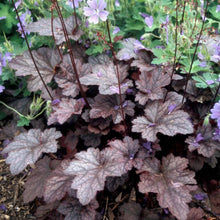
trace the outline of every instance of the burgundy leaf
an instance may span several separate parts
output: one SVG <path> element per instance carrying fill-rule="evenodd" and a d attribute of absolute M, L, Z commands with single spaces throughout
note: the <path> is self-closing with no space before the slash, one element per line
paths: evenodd
<path fill-rule="evenodd" d="M 120 215 L 117 219 L 118 220 L 159 220 L 160 218 L 157 213 L 153 213 L 149 210 L 146 207 L 145 209 L 141 208 L 140 204 L 137 203 L 133 201 L 128 202 L 130 203 L 124 203 L 120 208 L 121 217 Z"/>
<path fill-rule="evenodd" d="M 60 102 L 52 107 L 53 111 L 48 119 L 48 125 L 50 125 L 56 122 L 58 122 L 61 124 L 62 124 L 68 120 L 72 115 L 77 114 L 81 114 L 83 108 L 85 104 L 86 103 L 82 100 L 84 99 L 75 100 L 75 99 L 62 98 Z"/>
<path fill-rule="evenodd" d="M 134 140 L 130 137 L 126 136 L 127 137 L 124 137 L 123 141 L 119 140 L 110 141 L 108 144 L 109 145 L 113 148 L 113 151 L 115 151 L 115 159 L 117 156 L 117 160 L 120 164 L 124 171 L 124 173 L 132 169 L 134 161 L 135 156 L 139 149 L 139 144 L 138 140 Z"/>
<path fill-rule="evenodd" d="M 99 149 L 90 148 L 86 151 L 83 151 L 76 154 L 75 159 L 70 162 L 69 167 L 66 168 L 64 172 L 68 175 L 74 175 L 76 176 L 73 180 L 71 187 L 77 190 L 77 196 L 79 200 L 82 205 L 86 205 L 95 197 L 97 192 L 104 189 L 105 181 L 107 176 L 120 176 L 123 174 L 123 170 L 119 163 L 116 161 L 117 156 L 114 151 L 108 148 L 100 152 Z"/>
<path fill-rule="evenodd" d="M 57 217 L 56 213 L 58 212 L 54 211 L 57 209 L 60 203 L 61 202 L 57 201 L 49 204 L 43 205 L 42 205 L 38 207 L 36 212 L 35 214 L 38 219 L 41 220 L 41 217 L 43 217 L 43 220 L 47 218 L 46 217 L 50 214 L 48 213 L 53 212 L 54 216 L 53 215 L 53 219 L 58 219 L 55 217 Z M 51 217 L 50 219 L 52 220 Z"/>
<path fill-rule="evenodd" d="M 203 220 L 203 216 L 205 216 L 205 215 L 204 211 L 200 208 L 191 208 L 187 217 L 187 220 Z"/>
<path fill-rule="evenodd" d="M 95 208 L 96 210 L 99 206 L 97 201 L 96 200 L 92 200 L 88 205 L 84 206 L 83 206 L 79 203 L 78 199 L 74 198 L 69 198 L 60 204 L 57 210 L 59 212 L 64 215 L 65 215 L 65 219 L 63 220 L 95 220 L 96 213 Z"/>
<path fill-rule="evenodd" d="M 123 46 L 123 48 L 118 52 L 116 57 L 118 58 L 116 59 L 123 60 L 128 60 L 134 58 L 136 59 L 137 57 L 137 55 L 134 50 L 134 44 L 136 40 L 135 38 L 130 38 L 122 40 L 122 42 L 121 42 Z"/>
<path fill-rule="evenodd" d="M 34 164 L 44 152 L 47 153 L 55 153 L 57 150 L 57 143 L 56 139 L 60 138 L 62 135 L 60 132 L 55 130 L 55 128 L 50 128 L 52 129 L 47 129 L 43 132 L 42 133 L 40 129 L 31 129 L 26 133 L 22 133 L 15 137 L 14 141 L 8 144 L 6 148 L 1 152 L 4 153 L 9 153 L 8 158 L 7 156 L 6 163 L 10 165 L 10 170 L 13 175 L 15 175 L 19 173 L 25 169 L 27 165 L 32 164 Z"/>
<path fill-rule="evenodd" d="M 45 185 L 44 194 L 44 199 L 47 203 L 51 203 L 57 200 L 61 200 L 65 195 L 71 187 L 72 179 L 73 181 L 74 176 L 67 175 L 64 173 L 64 169 L 65 169 L 67 165 L 67 161 L 62 161 L 62 162 L 61 166 L 57 167 L 50 175 L 47 179 Z"/>
<path fill-rule="evenodd" d="M 91 120 L 89 125 L 88 126 L 89 133 L 90 132 L 97 134 L 107 135 L 109 133 L 110 129 L 110 124 L 112 120 L 111 117 L 106 117 L 108 118 L 103 119 L 105 118 L 101 118 L 93 119 Z"/>
<path fill-rule="evenodd" d="M 111 115 L 114 123 L 116 124 L 121 122 L 123 120 L 122 116 L 120 103 L 120 99 L 119 95 L 115 94 L 116 95 L 102 95 L 98 94 L 95 98 L 95 101 L 92 105 L 91 103 L 92 108 L 90 111 L 90 117 L 93 118 L 100 118 L 98 117 L 106 118 Z M 122 96 L 123 105 L 124 113 L 130 116 L 133 116 L 134 114 L 134 110 L 135 104 L 129 100 L 125 100 L 125 96 Z"/>
<path fill-rule="evenodd" d="M 128 179 L 129 178 L 128 173 L 123 174 L 122 176 L 118 177 L 107 177 L 106 180 L 106 185 L 107 189 L 111 192 L 114 192 L 117 188 L 125 183 Z"/>
<path fill-rule="evenodd" d="M 80 90 L 77 82 L 75 70 L 74 72 L 71 61 L 69 55 L 64 55 L 63 59 L 63 63 L 60 65 L 60 69 L 58 73 L 55 77 L 55 80 L 60 88 L 62 88 L 62 91 L 63 95 L 68 96 L 70 96 L 74 98 L 78 95 Z M 91 74 L 91 65 L 89 64 L 83 64 L 81 60 L 77 59 L 75 59 L 76 66 L 79 77 L 82 77 L 88 75 L 90 72 Z M 82 88 L 84 89 L 85 92 L 86 90 L 86 88 Z"/>
<path fill-rule="evenodd" d="M 151 159 L 153 160 L 147 159 L 145 160 L 141 170 L 147 171 L 140 175 L 141 182 L 138 184 L 140 192 L 145 193 L 152 192 L 157 193 L 157 197 L 159 204 L 162 208 L 169 208 L 170 212 L 179 219 L 186 220 L 189 212 L 189 208 L 187 204 L 192 200 L 190 192 L 193 188 L 188 184 L 196 184 L 194 177 L 195 176 L 194 172 L 187 170 L 188 160 L 184 158 L 179 157 L 175 157 L 171 154 L 162 159 L 162 164 L 161 166 L 160 161 L 155 158 Z"/>
<path fill-rule="evenodd" d="M 113 63 L 112 61 L 111 61 L 106 64 L 101 64 L 93 65 L 92 68 L 92 74 L 87 75 L 80 78 L 80 82 L 84 85 L 98 85 L 100 94 L 106 95 L 119 94 L 118 81 L 116 67 Z M 132 86 L 132 81 L 125 78 L 128 76 L 128 66 L 127 66 L 123 64 L 119 64 L 118 66 L 120 78 L 119 82 L 120 80 L 121 93 L 124 94 L 129 87 Z"/>
<path fill-rule="evenodd" d="M 157 140 L 156 134 L 159 132 L 166 135 L 170 136 L 174 136 L 178 133 L 183 134 L 189 134 L 193 132 L 193 128 L 192 124 L 189 120 L 189 115 L 185 112 L 181 110 L 175 110 L 171 112 L 169 112 L 169 108 L 170 102 L 168 101 L 164 103 L 161 101 L 155 101 L 148 104 L 145 110 L 145 116 L 140 116 L 133 120 L 133 124 L 132 129 L 133 132 L 138 132 L 142 133 L 142 138 L 146 138 L 149 141 L 153 142 Z"/>
<path fill-rule="evenodd" d="M 135 101 L 138 101 L 141 105 L 145 105 L 148 100 L 149 99 L 154 100 L 158 100 L 163 98 L 163 92 L 162 87 L 163 87 L 169 84 L 170 80 L 170 76 L 167 74 L 163 74 L 161 69 L 157 68 L 155 68 L 150 72 L 142 72 L 140 76 L 139 75 L 140 80 L 138 80 L 135 82 L 137 87 L 139 90 L 139 91 L 136 96 Z"/>
<path fill-rule="evenodd" d="M 28 177 L 26 182 L 24 186 L 25 189 L 23 193 L 23 199 L 25 203 L 27 203 L 34 200 L 37 196 L 38 198 L 43 197 L 43 196 L 45 188 L 45 184 L 49 175 L 51 174 L 53 167 L 51 162 L 52 162 L 49 157 L 45 156 L 43 159 L 39 160 L 36 164 L 36 169 L 35 169 L 32 171 L 30 176 Z M 59 164 L 55 164 L 56 167 Z"/>
<path fill-rule="evenodd" d="M 25 51 L 22 55 L 16 56 L 9 64 L 10 68 L 15 69 L 16 71 L 16 76 L 30 76 L 28 79 L 28 87 L 29 91 L 34 91 L 41 90 L 45 87 L 44 86 L 37 72 L 30 55 L 29 51 Z M 54 68 L 61 60 L 59 55 L 57 51 L 47 48 L 40 48 L 40 49 L 32 51 L 33 56 L 35 60 L 37 66 L 46 84 L 51 82 L 52 78 L 53 78 Z"/>
<path fill-rule="evenodd" d="M 204 126 L 199 128 L 196 135 L 198 136 L 194 137 L 188 137 L 185 142 L 189 144 L 189 146 L 188 147 L 190 152 L 197 150 L 198 153 L 203 155 L 205 157 L 209 157 L 213 156 L 216 150 L 220 150 L 220 142 L 217 140 L 213 140 L 213 134 L 215 130 L 215 129 L 210 126 L 212 125 L 207 125 L 209 126 Z M 199 138 L 200 135 L 203 138 Z"/>
<path fill-rule="evenodd" d="M 45 36 L 52 36 L 51 23 L 51 18 L 44 18 L 30 24 L 26 27 L 26 30 L 30 32 L 36 32 L 40 34 L 38 35 Z M 83 33 L 84 32 L 79 29 L 78 28 L 76 32 L 74 31 L 76 26 L 76 24 L 74 16 L 72 16 L 63 20 L 66 26 L 67 32 L 69 38 L 74 40 L 77 41 Z M 54 35 L 56 40 L 56 44 L 58 45 L 65 41 L 62 25 L 59 18 L 57 16 L 53 21 Z M 78 24 L 80 24 L 81 23 L 79 19 L 77 19 Z"/>

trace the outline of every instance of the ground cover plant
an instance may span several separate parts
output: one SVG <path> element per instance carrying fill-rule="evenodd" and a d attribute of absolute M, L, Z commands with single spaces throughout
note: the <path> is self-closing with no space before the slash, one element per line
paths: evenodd
<path fill-rule="evenodd" d="M 24 203 L 35 203 L 35 214 L 37 219 L 76 219 L 80 220 L 103 219 L 177 219 L 181 220 L 200 219 L 218 219 L 220 215 L 219 161 L 220 153 L 220 97 L 219 93 L 220 77 L 219 71 L 220 59 L 219 14 L 220 6 L 217 1 L 155 0 L 123 0 L 119 1 L 89 0 L 62 0 L 6 1 L 1 6 L 0 23 L 2 29 L 0 61 L 1 133 L 0 137 L 3 142 L 3 154 L 13 176 L 25 172 L 28 177 L 25 183 L 23 197 Z"/>

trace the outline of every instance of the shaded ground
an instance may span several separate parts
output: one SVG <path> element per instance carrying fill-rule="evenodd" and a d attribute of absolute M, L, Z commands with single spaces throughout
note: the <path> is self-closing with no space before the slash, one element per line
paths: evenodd
<path fill-rule="evenodd" d="M 12 176 L 9 169 L 9 166 L 5 164 L 5 159 L 0 154 L 0 209 L 0 219 L 3 220 L 8 220 L 6 219 L 14 220 L 35 219 L 37 218 L 30 211 L 32 207 L 29 204 L 25 205 L 22 200 L 23 186 L 27 177 L 28 172 L 25 172 L 21 174 L 16 176 Z M 0 147 L 0 150 L 2 150 L 2 147 Z"/>

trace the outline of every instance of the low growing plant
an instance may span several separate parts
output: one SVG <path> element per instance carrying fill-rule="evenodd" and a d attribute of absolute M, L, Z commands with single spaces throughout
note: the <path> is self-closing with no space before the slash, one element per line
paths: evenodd
<path fill-rule="evenodd" d="M 14 176 L 27 169 L 29 164 L 32 168 L 24 186 L 23 198 L 25 203 L 31 202 L 38 198 L 41 204 L 37 209 L 36 214 L 39 219 L 105 219 L 129 219 L 203 219 L 207 213 L 217 219 L 219 215 L 219 190 L 217 182 L 219 177 L 218 161 L 220 148 L 220 112 L 219 93 L 220 77 L 219 73 L 220 55 L 220 45 L 218 33 L 219 27 L 219 5 L 214 1 L 155 1 L 149 0 L 127 1 L 82 0 L 64 1 L 53 0 L 43 1 L 12 1 L 19 23 L 19 30 L 29 49 L 21 54 L 8 58 L 6 53 L 0 57 L 2 66 L 15 71 L 15 79 L 21 80 L 25 78 L 27 83 L 27 89 L 33 94 L 34 98 L 27 114 L 23 114 L 4 102 L 0 103 L 18 113 L 20 117 L 19 125 L 27 125 L 24 132 L 19 134 L 5 146 L 2 153 L 7 155 L 6 163 L 10 165 L 10 171 Z M 7 87 L 3 89 L 5 81 L 11 86 L 3 71 L 1 78 L 1 93 L 7 91 Z M 218 172 L 215 177 L 205 177 L 204 173 L 211 170 Z M 31 121 L 40 116 L 44 121 L 40 126 Z M 205 207 L 203 201 L 208 198 L 213 207 Z M 24 17 L 21 12 L 29 14 L 29 23 Z M 34 39 L 38 42 L 33 47 L 29 41 Z M 121 193 L 118 203 L 114 199 Z M 50 40 L 44 44 L 42 38 Z M 48 44 L 53 40 L 54 45 Z"/>

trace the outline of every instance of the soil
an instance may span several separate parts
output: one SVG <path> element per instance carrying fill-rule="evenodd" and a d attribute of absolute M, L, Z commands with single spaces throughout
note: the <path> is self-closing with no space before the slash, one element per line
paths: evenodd
<path fill-rule="evenodd" d="M 9 167 L 5 162 L 5 160 L 0 153 L 0 208 L 0 220 L 17 220 L 36 219 L 36 217 L 31 213 L 31 209 L 32 209 L 31 205 L 23 203 L 22 194 L 24 190 L 23 186 L 27 177 L 29 172 L 28 171 L 24 172 L 20 175 L 12 176 L 10 172 Z M 1 146 L 0 150 L 2 150 Z"/>

